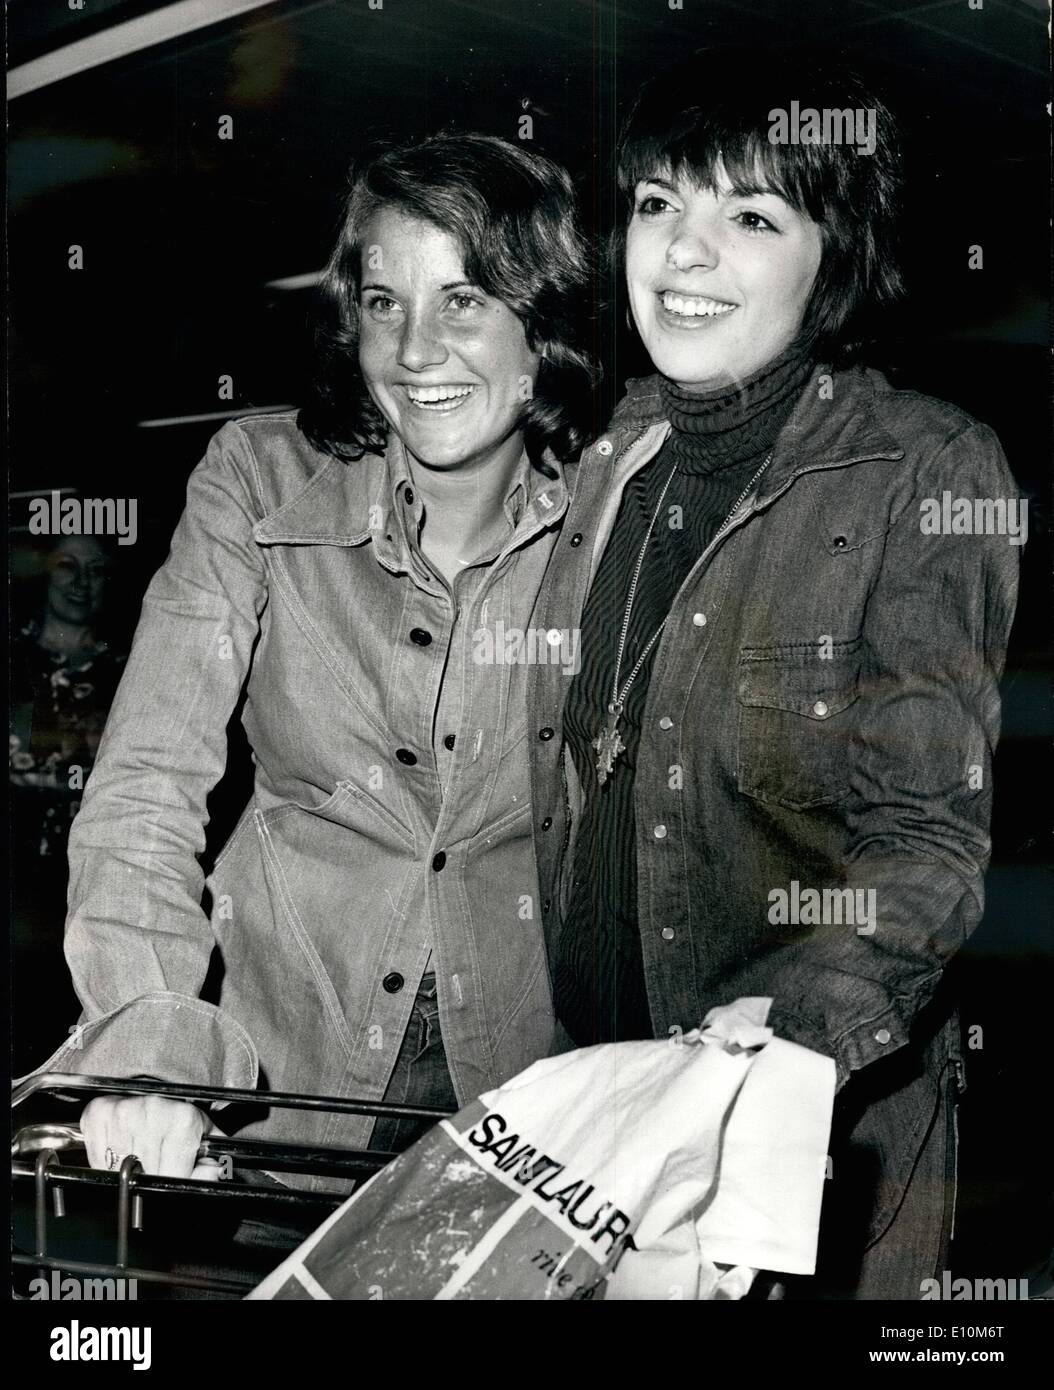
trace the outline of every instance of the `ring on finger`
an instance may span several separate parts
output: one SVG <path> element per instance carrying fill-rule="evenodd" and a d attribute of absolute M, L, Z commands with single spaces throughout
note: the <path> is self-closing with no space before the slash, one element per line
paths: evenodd
<path fill-rule="evenodd" d="M 116 1170 L 119 1166 L 121 1162 L 121 1158 L 112 1147 L 107 1147 L 105 1151 L 105 1158 L 107 1169 L 111 1171 Z"/>

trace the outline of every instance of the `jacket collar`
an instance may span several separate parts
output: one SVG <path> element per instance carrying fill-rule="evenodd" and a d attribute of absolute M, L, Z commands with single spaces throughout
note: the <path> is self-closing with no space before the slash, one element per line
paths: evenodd
<path fill-rule="evenodd" d="M 368 454 L 350 463 L 330 455 L 303 490 L 284 505 L 265 515 L 253 528 L 253 538 L 260 544 L 310 544 L 359 545 L 372 538 L 379 549 L 387 551 L 397 535 L 393 510 L 402 487 L 409 477 L 399 442 L 393 439 L 384 455 Z M 548 450 L 543 458 L 551 476 L 546 477 L 536 468 L 530 468 L 520 523 L 552 524 L 565 512 L 567 500 L 567 483 L 563 466 Z M 510 491 L 510 503 L 522 489 L 519 484 Z"/>
<path fill-rule="evenodd" d="M 859 366 L 841 372 L 821 363 L 810 375 L 780 436 L 758 493 L 759 503 L 782 489 L 789 479 L 802 472 L 871 460 L 902 460 L 905 447 L 878 422 L 874 404 L 876 373 Z M 627 393 L 612 416 L 611 428 L 625 428 L 635 432 L 666 420 L 659 388 L 661 378 L 657 375 L 627 382 Z"/>
<path fill-rule="evenodd" d="M 370 508 L 382 503 L 387 470 L 384 457 L 368 454 L 351 463 L 330 455 L 303 490 L 287 503 L 266 515 L 254 526 L 253 537 L 259 544 L 321 544 L 358 545 L 369 539 L 371 514 L 375 519 L 380 513 Z"/>

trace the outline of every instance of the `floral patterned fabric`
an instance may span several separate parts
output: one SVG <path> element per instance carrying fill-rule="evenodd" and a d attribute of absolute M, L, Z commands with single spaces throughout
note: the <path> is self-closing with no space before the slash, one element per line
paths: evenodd
<path fill-rule="evenodd" d="M 39 646 L 39 626 L 32 622 L 17 635 L 12 656 L 12 710 L 9 737 L 9 773 L 12 790 L 13 829 L 18 842 L 31 855 L 65 858 L 68 827 L 80 804 L 82 791 L 93 764 L 106 719 L 126 658 L 103 641 L 91 652 L 62 655 Z"/>

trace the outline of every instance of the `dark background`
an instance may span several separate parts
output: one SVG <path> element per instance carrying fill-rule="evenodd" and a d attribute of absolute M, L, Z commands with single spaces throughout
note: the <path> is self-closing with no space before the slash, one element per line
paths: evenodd
<path fill-rule="evenodd" d="M 124 625 L 133 626 L 144 584 L 164 556 L 190 471 L 219 423 L 184 417 L 298 403 L 310 368 L 306 319 L 311 291 L 269 288 L 269 281 L 319 270 L 329 252 L 350 157 L 370 138 L 419 136 L 451 123 L 517 139 L 519 117 L 533 115 L 535 147 L 563 161 L 579 180 L 587 229 L 603 237 L 617 214 L 609 175 L 616 126 L 639 82 L 686 50 L 712 40 L 817 41 L 841 47 L 880 86 L 904 121 L 909 164 L 905 251 L 910 297 L 872 358 L 900 383 L 955 402 L 997 429 L 1018 482 L 1031 499 L 1021 598 L 1004 687 L 1004 738 L 997 758 L 993 862 L 985 922 L 955 963 L 965 1027 L 981 1025 L 983 1046 L 968 1053 L 968 1090 L 961 1108 L 960 1193 L 954 1276 L 1024 1277 L 1042 1293 L 1054 1238 L 1050 1185 L 1052 903 L 1047 815 L 1052 777 L 1048 636 L 1049 520 L 1047 374 L 1048 87 L 1044 0 L 936 0 L 685 0 L 681 11 L 659 0 L 469 0 L 328 0 L 274 4 L 19 96 L 9 107 L 10 489 L 40 495 L 55 487 L 139 500 L 139 543 L 121 552 Z M 38 0 L 12 0 L 7 14 L 10 68 L 159 5 L 90 0 L 83 12 Z M 645 369 L 608 302 L 615 287 L 602 272 L 596 286 L 605 377 L 597 413 L 600 427 L 626 376 Z M 235 775 L 216 799 L 212 843 L 223 836 L 243 785 Z M 12 513 L 15 580 L 34 570 L 17 502 Z M 68 247 L 84 246 L 85 269 L 67 269 Z M 234 401 L 218 399 L 219 376 L 233 376 Z M 984 270 L 968 270 L 968 248 L 983 246 Z M 233 117 L 234 139 L 217 139 L 220 116 Z"/>

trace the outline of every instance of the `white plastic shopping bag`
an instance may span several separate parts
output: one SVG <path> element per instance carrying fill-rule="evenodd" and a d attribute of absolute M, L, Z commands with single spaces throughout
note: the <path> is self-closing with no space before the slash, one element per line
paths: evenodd
<path fill-rule="evenodd" d="M 454 1299 L 737 1298 L 747 1291 L 756 1268 L 804 1274 L 813 1271 L 835 1076 L 832 1060 L 773 1037 L 764 1023 L 770 1000 L 743 1000 L 709 1014 L 703 1028 L 668 1041 L 600 1045 L 540 1061 L 438 1125 L 361 1188 L 248 1297 L 255 1299 Z"/>

